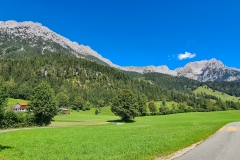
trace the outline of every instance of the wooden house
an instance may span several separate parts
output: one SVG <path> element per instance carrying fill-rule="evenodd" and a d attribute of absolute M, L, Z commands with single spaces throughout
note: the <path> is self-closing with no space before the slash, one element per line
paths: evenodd
<path fill-rule="evenodd" d="M 20 112 L 25 112 L 26 110 L 26 106 L 27 108 L 28 103 L 24 102 L 18 102 L 15 107 L 14 110 Z"/>
<path fill-rule="evenodd" d="M 59 108 L 59 111 L 63 114 L 70 114 L 70 110 L 66 108 Z"/>

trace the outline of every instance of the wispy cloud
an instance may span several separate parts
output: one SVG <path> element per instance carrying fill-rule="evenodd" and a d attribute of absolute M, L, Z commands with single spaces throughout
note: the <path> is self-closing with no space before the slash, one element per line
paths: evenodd
<path fill-rule="evenodd" d="M 184 53 L 180 53 L 178 56 L 179 61 L 180 60 L 193 58 L 197 55 L 194 53 L 186 52 Z"/>
<path fill-rule="evenodd" d="M 176 55 L 168 55 L 168 60 L 170 60 L 176 57 L 174 56 Z"/>

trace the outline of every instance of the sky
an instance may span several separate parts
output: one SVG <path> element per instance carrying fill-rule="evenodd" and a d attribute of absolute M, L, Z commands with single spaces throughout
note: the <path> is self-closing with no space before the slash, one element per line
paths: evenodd
<path fill-rule="evenodd" d="M 56 1 L 44 0 L 0 0 L 1 7 L 0 12 L 0 21 L 14 20 L 19 22 L 26 21 L 38 22 L 59 34 L 67 38 L 80 44 L 88 45 L 104 57 L 110 60 L 115 64 L 122 66 L 130 66 L 167 65 L 171 70 L 183 66 L 189 62 L 215 58 L 222 61 L 226 66 L 240 68 L 240 1 L 238 0 L 140 0 L 60 0 Z"/>

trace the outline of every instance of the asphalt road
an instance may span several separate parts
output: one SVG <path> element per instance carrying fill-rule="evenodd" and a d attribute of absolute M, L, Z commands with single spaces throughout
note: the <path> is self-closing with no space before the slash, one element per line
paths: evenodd
<path fill-rule="evenodd" d="M 177 158 L 176 160 L 240 160 L 240 122 L 235 122 L 226 125 L 213 135 L 196 147 L 185 154 Z"/>

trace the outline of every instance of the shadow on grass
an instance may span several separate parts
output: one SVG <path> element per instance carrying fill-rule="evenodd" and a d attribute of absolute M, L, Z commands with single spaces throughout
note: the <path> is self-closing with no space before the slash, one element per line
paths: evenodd
<path fill-rule="evenodd" d="M 132 120 L 124 121 L 119 119 L 117 120 L 109 120 L 106 122 L 119 123 L 133 123 L 137 121 Z"/>
<path fill-rule="evenodd" d="M 5 149 L 9 149 L 14 148 L 9 146 L 4 146 L 0 145 L 0 152 Z"/>

